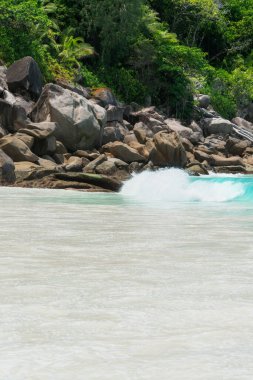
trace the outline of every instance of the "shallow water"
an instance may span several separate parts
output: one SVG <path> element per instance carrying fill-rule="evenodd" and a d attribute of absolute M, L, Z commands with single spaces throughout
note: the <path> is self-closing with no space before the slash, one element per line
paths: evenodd
<path fill-rule="evenodd" d="M 123 190 L 122 194 L 88 194 L 75 192 L 0 188 L 0 380 L 7 380 L 168 380 L 236 380 L 253 379 L 253 203 L 250 198 L 253 179 L 244 177 L 217 177 L 191 180 L 181 173 L 164 171 L 155 175 L 148 173 L 134 178 Z"/>

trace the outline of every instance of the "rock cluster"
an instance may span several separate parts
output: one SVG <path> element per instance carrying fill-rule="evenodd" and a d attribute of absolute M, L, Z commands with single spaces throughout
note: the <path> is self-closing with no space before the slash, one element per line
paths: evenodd
<path fill-rule="evenodd" d="M 206 174 L 210 171 L 221 173 L 253 173 L 253 145 L 250 137 L 253 132 L 253 124 L 238 117 L 231 121 L 222 119 L 212 108 L 210 98 L 205 95 L 197 97 L 194 121 L 187 126 L 153 107 L 142 108 L 135 104 L 127 105 L 120 104 L 110 90 L 106 88 L 91 90 L 65 83 L 47 84 L 42 88 L 42 77 L 37 63 L 30 57 L 25 57 L 8 68 L 0 67 L 0 183 L 6 185 L 10 185 L 57 188 L 71 188 L 95 191 L 117 191 L 120 187 L 121 181 L 127 179 L 134 172 L 169 167 L 183 168 L 193 174 Z"/>

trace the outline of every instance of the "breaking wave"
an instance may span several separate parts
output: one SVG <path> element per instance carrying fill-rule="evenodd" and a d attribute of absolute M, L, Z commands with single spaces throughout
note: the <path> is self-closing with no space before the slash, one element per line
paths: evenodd
<path fill-rule="evenodd" d="M 145 202 L 207 202 L 249 201 L 253 201 L 253 177 L 240 175 L 213 175 L 196 177 L 190 176 L 182 170 L 176 169 L 163 169 L 155 172 L 146 171 L 140 174 L 137 174 L 131 179 L 125 183 L 121 191 L 121 195 L 133 198 L 138 201 Z"/>

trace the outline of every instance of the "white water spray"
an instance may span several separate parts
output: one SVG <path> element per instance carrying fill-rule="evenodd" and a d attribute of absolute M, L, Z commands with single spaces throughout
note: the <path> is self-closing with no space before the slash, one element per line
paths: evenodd
<path fill-rule="evenodd" d="M 146 171 L 140 174 L 136 175 L 130 180 L 126 182 L 121 192 L 122 195 L 131 197 L 139 201 L 146 202 L 186 202 L 190 201 L 211 202 L 223 202 L 235 199 L 244 194 L 244 187 L 242 183 L 233 182 L 233 178 L 230 179 L 223 182 L 217 181 L 217 177 L 213 176 L 203 179 L 205 177 L 190 177 L 187 173 L 182 170 L 176 169 L 164 169 L 154 172 L 150 172 Z"/>

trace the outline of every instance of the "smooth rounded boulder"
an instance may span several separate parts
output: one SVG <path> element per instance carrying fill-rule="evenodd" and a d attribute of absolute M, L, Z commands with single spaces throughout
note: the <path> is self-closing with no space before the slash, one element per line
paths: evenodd
<path fill-rule="evenodd" d="M 11 92 L 16 93 L 23 95 L 24 93 L 28 93 L 32 99 L 38 99 L 41 93 L 42 89 L 42 75 L 38 65 L 33 58 L 28 56 L 21 59 L 13 63 L 8 69 L 6 75 L 8 87 Z"/>
<path fill-rule="evenodd" d="M 57 139 L 58 140 L 63 143 L 66 148 L 71 151 L 91 149 L 100 145 L 103 131 L 106 120 L 106 111 L 101 107 L 76 93 L 53 84 L 47 84 L 44 88 L 41 96 L 34 108 L 31 114 L 31 117 L 34 122 L 38 123 L 46 121 L 56 123 L 56 128 L 54 134 Z"/>
<path fill-rule="evenodd" d="M 228 120 L 227 120 L 220 117 L 215 118 L 206 118 L 202 120 L 204 135 L 207 136 L 214 134 L 223 135 L 230 134 L 234 131 L 233 130 L 234 125 Z"/>

